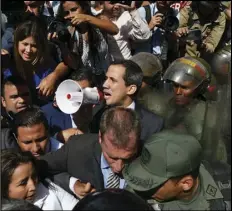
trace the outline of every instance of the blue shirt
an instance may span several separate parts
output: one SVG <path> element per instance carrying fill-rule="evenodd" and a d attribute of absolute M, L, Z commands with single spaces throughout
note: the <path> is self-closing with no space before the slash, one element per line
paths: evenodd
<path fill-rule="evenodd" d="M 35 88 L 39 86 L 40 82 L 47 76 L 51 73 L 52 73 L 56 66 L 56 64 L 52 64 L 51 67 L 46 68 L 42 68 L 35 72 L 33 76 L 34 81 L 35 85 Z M 4 79 L 12 75 L 12 72 L 11 68 L 7 68 L 9 69 L 4 70 L 3 75 L 4 73 Z"/>
<path fill-rule="evenodd" d="M 106 188 L 107 182 L 107 180 L 109 176 L 112 171 L 109 165 L 105 159 L 102 153 L 101 155 L 101 170 L 103 175 L 104 183 L 104 188 Z M 127 184 L 126 184 L 125 180 L 120 178 L 120 184 L 119 188 L 122 189 L 124 189 L 125 188 Z"/>

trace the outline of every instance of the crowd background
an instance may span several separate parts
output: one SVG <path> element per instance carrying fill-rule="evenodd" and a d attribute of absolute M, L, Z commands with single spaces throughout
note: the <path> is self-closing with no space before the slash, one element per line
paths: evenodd
<path fill-rule="evenodd" d="M 231 53 L 231 1 L 3 1 L 1 11 L 1 184 L 2 210 L 119 210 L 231 210 Z M 83 103 L 67 104 L 68 99 L 58 100 L 58 87 L 65 82 L 68 88 L 76 87 L 83 92 Z"/>

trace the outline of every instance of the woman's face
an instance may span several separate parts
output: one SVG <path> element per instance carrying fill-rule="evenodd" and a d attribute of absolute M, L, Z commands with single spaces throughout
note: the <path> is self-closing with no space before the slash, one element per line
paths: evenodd
<path fill-rule="evenodd" d="M 19 41 L 18 46 L 18 48 L 19 54 L 24 61 L 29 62 L 33 62 L 35 59 L 37 55 L 37 49 L 38 51 L 36 43 L 33 37 L 31 36 L 21 41 Z"/>
<path fill-rule="evenodd" d="M 8 192 L 9 192 L 8 196 L 9 198 L 20 199 L 31 201 L 33 201 L 33 200 L 35 196 L 37 181 L 37 176 L 31 162 L 29 163 L 24 163 L 19 165 L 15 170 L 12 175 L 10 185 L 9 183 L 9 188 Z"/>
<path fill-rule="evenodd" d="M 73 1 L 65 1 L 63 4 L 64 16 L 71 15 L 81 14 L 85 14 L 85 12 L 77 2 Z"/>

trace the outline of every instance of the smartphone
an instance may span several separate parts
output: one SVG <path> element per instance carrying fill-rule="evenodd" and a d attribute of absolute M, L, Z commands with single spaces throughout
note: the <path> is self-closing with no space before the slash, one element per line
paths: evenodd
<path fill-rule="evenodd" d="M 186 41 L 187 40 L 196 40 L 194 41 L 199 40 L 203 39 L 202 38 L 202 34 L 200 29 L 192 29 L 194 30 L 189 30 L 189 33 L 186 35 L 181 37 L 181 39 Z"/>

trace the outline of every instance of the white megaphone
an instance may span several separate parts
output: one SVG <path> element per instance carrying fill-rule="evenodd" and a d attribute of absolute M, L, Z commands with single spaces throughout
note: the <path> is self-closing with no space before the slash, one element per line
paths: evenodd
<path fill-rule="evenodd" d="M 76 81 L 68 79 L 68 80 L 63 81 L 58 87 L 56 93 L 56 102 L 58 106 L 61 111 L 67 114 L 72 114 L 77 112 L 82 104 L 98 104 L 103 98 L 103 94 L 99 92 L 97 88 L 96 87 L 92 88 L 88 87 L 83 89 L 80 86 Z"/>

